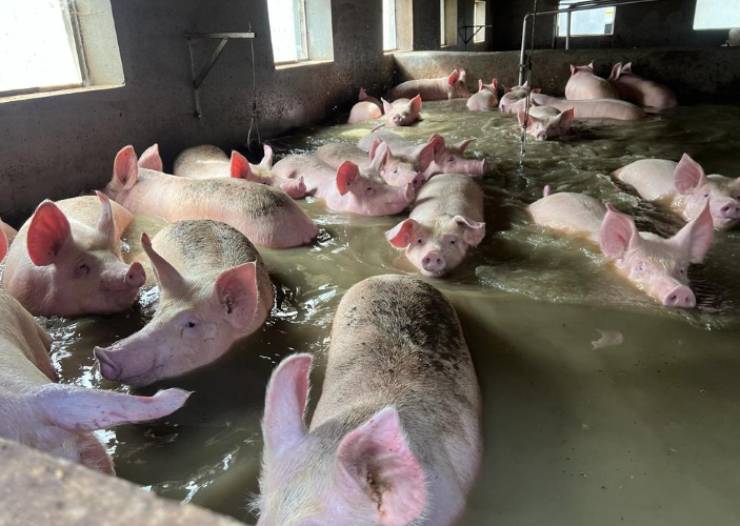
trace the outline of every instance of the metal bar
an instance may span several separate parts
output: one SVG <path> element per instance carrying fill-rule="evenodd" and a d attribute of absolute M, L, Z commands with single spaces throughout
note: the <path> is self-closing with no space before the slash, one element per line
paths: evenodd
<path fill-rule="evenodd" d="M 256 38 L 255 32 L 233 32 L 211 33 L 194 33 L 186 32 L 184 36 L 187 39 L 252 39 Z"/>
<path fill-rule="evenodd" d="M 463 25 L 458 28 L 458 33 L 459 37 L 463 40 L 464 44 L 466 45 L 473 40 L 475 36 L 479 33 L 481 29 L 486 28 L 494 28 L 493 24 L 486 24 L 484 25 Z M 474 33 L 469 37 L 467 35 L 467 29 L 475 29 Z"/>
<path fill-rule="evenodd" d="M 225 38 L 220 40 L 216 48 L 209 59 L 200 71 L 193 81 L 193 86 L 196 90 L 199 89 L 203 82 L 210 72 L 222 54 L 225 47 L 229 40 Z"/>
<path fill-rule="evenodd" d="M 193 92 L 194 114 L 196 118 L 200 119 L 202 115 L 200 103 L 199 92 L 199 88 L 193 87 Z M 191 68 L 191 78 L 195 79 L 196 75 L 196 68 L 192 42 L 189 38 L 187 42 L 188 46 Z"/>

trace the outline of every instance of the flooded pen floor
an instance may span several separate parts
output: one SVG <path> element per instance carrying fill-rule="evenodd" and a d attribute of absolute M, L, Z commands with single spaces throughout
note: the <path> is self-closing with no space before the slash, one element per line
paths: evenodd
<path fill-rule="evenodd" d="M 529 223 L 523 207 L 539 198 L 546 183 L 556 191 L 587 192 L 635 216 L 639 228 L 667 235 L 677 231 L 681 223 L 668 213 L 641 201 L 609 176 L 614 169 L 646 156 L 676 160 L 687 151 L 711 173 L 740 175 L 740 106 L 690 106 L 643 122 L 577 124 L 575 135 L 561 142 L 528 143 L 523 166 L 519 166 L 519 133 L 513 115 L 467 113 L 463 101 L 425 103 L 422 124 L 398 132 L 419 142 L 436 131 L 452 142 L 476 136 L 472 154 L 489 160 L 494 169 L 485 177 L 487 235 L 480 248 L 446 280 L 429 280 L 451 299 L 461 319 L 483 392 L 484 459 L 464 526 L 560 525 L 565 526 L 740 524 L 740 381 L 740 232 L 719 232 L 704 265 L 692 267 L 691 276 L 699 307 L 691 311 L 669 311 L 654 304 L 609 269 L 608 264 L 585 243 L 556 237 Z M 411 266 L 385 240 L 383 234 L 401 218 L 362 218 L 328 214 L 318 202 L 304 205 L 323 231 L 313 247 L 280 251 L 261 250 L 279 292 L 273 314 L 265 326 L 216 363 L 194 373 L 144 390 L 148 394 L 163 386 L 178 386 L 195 392 L 184 409 L 154 425 L 125 426 L 101 434 L 113 456 L 119 475 L 169 498 L 195 503 L 252 523 L 248 500 L 257 493 L 261 454 L 260 424 L 265 386 L 274 365 L 289 353 L 308 350 L 324 361 L 333 313 L 345 290 L 365 277 L 388 272 L 413 273 Z M 122 388 L 101 378 L 91 353 L 94 345 L 107 345 L 141 327 L 153 310 L 157 291 L 149 290 L 127 316 L 45 321 L 56 341 L 53 360 L 64 381 L 92 387 Z M 316 128 L 272 142 L 278 153 L 311 149 L 330 141 L 357 141 L 373 124 Z M 315 371 L 312 398 L 318 398 L 322 370 Z M 154 234 L 155 222 L 136 225 Z"/>

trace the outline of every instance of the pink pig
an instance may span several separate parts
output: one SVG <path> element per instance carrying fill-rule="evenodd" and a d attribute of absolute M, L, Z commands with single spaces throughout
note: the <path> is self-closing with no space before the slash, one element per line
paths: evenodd
<path fill-rule="evenodd" d="M 422 100 L 419 94 L 410 99 L 404 98 L 398 99 L 391 103 L 382 98 L 382 100 L 386 123 L 386 126 L 392 127 L 401 126 L 409 126 L 420 120 L 420 114 L 422 107 Z"/>
<path fill-rule="evenodd" d="M 45 201 L 39 205 L 31 218 L 23 225 L 9 251 L 2 281 L 6 290 L 34 315 L 74 317 L 89 314 L 103 314 L 119 312 L 128 308 L 133 304 L 146 278 L 144 269 L 138 262 L 127 266 L 121 259 L 120 235 L 132 219 L 132 214 L 100 193 L 97 198 L 92 196 L 78 197 L 57 202 Z"/>
<path fill-rule="evenodd" d="M 308 193 L 324 200 L 328 209 L 339 212 L 345 212 L 370 216 L 394 215 L 404 211 L 415 198 L 415 189 L 412 182 L 403 187 L 395 187 L 361 174 L 358 166 L 350 161 L 344 161 L 336 170 L 312 155 L 291 155 L 278 162 L 274 168 L 276 174 L 284 176 L 303 176 Z"/>
<path fill-rule="evenodd" d="M 232 151 L 230 159 L 225 152 L 216 146 L 208 145 L 197 146 L 186 149 L 176 158 L 174 165 L 174 175 L 197 179 L 204 179 L 232 177 L 279 188 L 294 199 L 302 199 L 307 194 L 302 178 L 295 179 L 281 178 L 271 172 L 274 154 L 270 145 L 263 145 L 264 155 L 259 165 L 251 165 L 245 157 L 238 152 Z"/>
<path fill-rule="evenodd" d="M 469 97 L 466 103 L 466 107 L 471 111 L 479 111 L 483 112 L 490 111 L 494 111 L 497 107 L 499 103 L 498 96 L 498 81 L 494 77 L 489 85 L 484 84 L 482 79 L 479 79 L 479 91 Z"/>
<path fill-rule="evenodd" d="M 693 308 L 696 304 L 695 295 L 688 285 L 688 268 L 691 263 L 701 263 L 712 245 L 713 233 L 711 217 L 708 206 L 692 221 L 671 238 L 665 239 L 651 233 L 638 232 L 632 218 L 619 212 L 610 206 L 606 208 L 597 200 L 587 195 L 563 192 L 549 195 L 530 205 L 528 209 L 535 223 L 570 235 L 585 237 L 601 247 L 602 253 L 613 262 L 617 272 L 646 294 L 664 306 L 682 308 Z"/>
<path fill-rule="evenodd" d="M 606 99 L 618 99 L 619 97 L 616 89 L 606 80 L 596 75 L 594 72 L 593 62 L 584 66 L 570 65 L 571 76 L 566 84 L 565 91 L 566 99 L 571 100 Z"/>
<path fill-rule="evenodd" d="M 177 410 L 184 404 L 190 393 L 177 389 L 163 390 L 151 397 L 126 394 L 53 383 L 55 375 L 49 356 L 51 339 L 21 304 L 4 291 L 0 290 L 0 385 L 0 436 L 106 473 L 113 473 L 113 465 L 104 447 L 93 435 L 92 431 L 126 423 L 150 420 L 165 416 Z M 0 232 L 0 261 L 5 254 L 2 248 L 8 246 L 5 234 Z"/>
<path fill-rule="evenodd" d="M 370 177 L 379 176 L 390 185 L 404 187 L 411 182 L 417 190 L 425 181 L 423 174 L 414 168 L 413 164 L 397 159 L 392 153 L 389 148 L 378 140 L 378 144 L 367 153 L 354 144 L 346 143 L 330 143 L 320 146 L 314 154 L 317 158 L 329 166 L 336 169 L 347 160 L 356 164 L 362 174 Z"/>
<path fill-rule="evenodd" d="M 646 116 L 645 110 L 627 101 L 616 99 L 567 100 L 533 92 L 531 99 L 535 105 L 548 106 L 553 107 L 562 112 L 573 110 L 575 119 L 608 119 L 628 121 L 639 120 Z M 523 109 L 522 101 L 516 111 Z"/>
<path fill-rule="evenodd" d="M 517 114 L 519 125 L 526 127 L 526 133 L 530 135 L 538 141 L 542 141 L 559 137 L 568 133 L 573 122 L 575 110 L 571 109 L 562 112 L 551 106 L 545 106 L 531 105 L 528 115 L 521 109 Z"/>
<path fill-rule="evenodd" d="M 396 100 L 400 98 L 410 98 L 418 94 L 424 101 L 443 100 L 458 98 L 468 98 L 470 94 L 466 86 L 466 70 L 461 68 L 456 68 L 446 77 L 431 79 L 410 80 L 402 83 L 395 87 L 388 93 L 391 100 Z"/>
<path fill-rule="evenodd" d="M 273 187 L 233 178 L 193 179 L 169 175 L 137 164 L 136 154 L 132 146 L 127 146 L 119 151 L 114 162 L 114 175 L 104 191 L 135 213 L 160 217 L 170 222 L 193 219 L 210 219 L 224 222 L 237 229 L 255 244 L 271 248 L 288 248 L 310 243 L 318 233 L 317 227 L 300 207 L 285 193 Z M 143 154 L 141 159 L 148 159 L 151 151 L 156 149 L 156 144 Z"/>
<path fill-rule="evenodd" d="M 358 99 L 358 102 L 352 107 L 348 121 L 349 124 L 357 123 L 381 118 L 383 114 L 381 103 L 376 98 L 368 96 L 364 88 L 360 88 Z"/>
<path fill-rule="evenodd" d="M 646 159 L 634 162 L 616 171 L 614 175 L 621 181 L 635 188 L 642 198 L 665 205 L 685 220 L 690 221 L 697 217 L 703 210 L 708 199 L 711 216 L 716 229 L 727 229 L 733 227 L 740 221 L 740 179 L 735 179 L 718 174 L 706 175 L 702 167 L 686 153 L 677 164 L 672 161 L 656 159 Z"/>
<path fill-rule="evenodd" d="M 613 66 L 609 79 L 611 83 L 617 90 L 621 98 L 634 103 L 642 107 L 649 107 L 660 111 L 672 108 L 678 104 L 674 93 L 667 87 L 663 85 L 643 78 L 637 75 L 632 72 L 632 64 L 630 62 L 626 64 L 618 63 Z"/>
<path fill-rule="evenodd" d="M 499 110 L 504 113 L 512 113 L 516 114 L 520 109 L 524 109 L 523 103 L 526 103 L 525 99 L 532 93 L 540 93 L 540 88 L 532 89 L 527 81 L 521 86 L 516 86 L 509 88 L 505 88 L 505 92 L 499 103 Z"/>
<path fill-rule="evenodd" d="M 234 342 L 254 332 L 264 324 L 273 305 L 273 289 L 269 276 L 255 247 L 238 231 L 224 223 L 200 220 L 175 222 L 165 227 L 150 241 L 146 233 L 142 237 L 142 245 L 156 272 L 160 290 L 160 298 L 155 315 L 144 328 L 106 348 L 95 348 L 95 354 L 104 378 L 136 386 L 147 385 L 158 380 L 179 375 L 210 363 L 228 351 Z"/>
<path fill-rule="evenodd" d="M 395 275 L 373 276 L 353 286 L 342 298 L 334 318 L 322 391 L 309 425 L 305 421 L 310 382 L 311 354 L 297 354 L 284 359 L 274 372 L 267 388 L 262 428 L 264 443 L 260 486 L 261 494 L 256 503 L 260 515 L 257 526 L 295 525 L 300 526 L 451 526 L 461 518 L 480 463 L 482 447 L 480 431 L 480 395 L 474 367 L 455 310 L 440 292 L 421 280 Z"/>
<path fill-rule="evenodd" d="M 433 178 L 421 188 L 409 218 L 401 222 L 386 233 L 386 238 L 393 247 L 404 250 L 405 256 L 423 275 L 431 277 L 440 277 L 450 272 L 462 262 L 468 250 L 479 245 L 485 236 L 485 224 L 483 220 L 483 192 L 477 183 L 466 176 L 451 174 L 442 174 Z"/>
<path fill-rule="evenodd" d="M 393 155 L 402 160 L 413 163 L 416 169 L 420 170 L 427 180 L 435 175 L 443 173 L 452 173 L 465 174 L 474 177 L 483 175 L 487 170 L 487 164 L 485 160 L 466 159 L 463 155 L 474 139 L 466 139 L 454 145 L 448 145 L 443 136 L 434 133 L 424 144 L 415 144 L 388 130 L 378 130 L 365 136 L 358 142 L 358 146 L 369 153 L 378 138 L 387 145 Z"/>

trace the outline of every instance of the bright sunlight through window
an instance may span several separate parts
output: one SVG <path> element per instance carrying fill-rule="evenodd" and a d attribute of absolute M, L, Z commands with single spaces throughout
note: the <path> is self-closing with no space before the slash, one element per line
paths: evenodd
<path fill-rule="evenodd" d="M 303 0 L 268 0 L 268 12 L 274 58 L 275 63 L 282 63 L 295 62 L 307 59 L 305 8 Z"/>
<path fill-rule="evenodd" d="M 72 31 L 72 24 L 65 0 L 13 0 L 9 2 L 2 2 L 2 16 L 0 16 L 0 92 L 31 91 L 37 89 L 67 86 L 80 86 L 83 80 L 78 60 L 77 49 Z"/>
<path fill-rule="evenodd" d="M 476 27 L 477 32 L 474 37 L 473 41 L 476 43 L 480 43 L 485 42 L 486 34 L 486 28 L 481 26 L 485 26 L 487 22 L 486 19 L 486 1 L 480 1 L 476 0 L 474 4 L 474 24 Z"/>
<path fill-rule="evenodd" d="M 613 34 L 616 9 L 615 7 L 607 7 L 578 11 L 574 11 L 571 15 L 571 36 L 604 36 Z M 560 13 L 557 18 L 558 36 L 563 37 L 567 36 L 568 32 L 568 15 L 564 13 Z M 571 5 L 583 3 L 583 0 L 561 0 L 559 4 L 559 9 L 564 9 Z"/>
<path fill-rule="evenodd" d="M 398 49 L 397 35 L 396 0 L 383 0 L 382 8 L 383 24 L 383 50 L 387 51 Z"/>
<path fill-rule="evenodd" d="M 694 30 L 711 29 L 727 29 L 735 27 L 740 27 L 740 0 L 697 0 L 694 22 Z"/>

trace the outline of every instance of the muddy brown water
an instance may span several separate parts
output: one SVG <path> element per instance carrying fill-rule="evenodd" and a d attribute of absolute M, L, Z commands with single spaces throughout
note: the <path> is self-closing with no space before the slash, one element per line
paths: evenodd
<path fill-rule="evenodd" d="M 686 150 L 711 172 L 734 176 L 740 175 L 740 106 L 690 106 L 638 123 L 595 123 L 578 125 L 575 135 L 563 141 L 528 145 L 524 165 L 519 165 L 519 133 L 510 115 L 467 113 L 463 101 L 425 104 L 424 122 L 399 133 L 419 141 L 436 131 L 453 140 L 477 136 L 471 155 L 490 159 L 494 169 L 484 178 L 488 234 L 481 246 L 448 280 L 430 280 L 451 299 L 461 318 L 483 392 L 485 455 L 463 525 L 663 525 L 740 524 L 740 380 L 740 232 L 720 233 L 704 265 L 693 267 L 691 275 L 700 307 L 688 312 L 666 310 L 652 303 L 615 274 L 585 243 L 559 238 L 529 224 L 522 208 L 539 197 L 545 183 L 557 190 L 584 191 L 636 216 L 639 228 L 667 234 L 677 231 L 681 223 L 668 213 L 642 202 L 610 178 L 610 171 L 644 156 L 677 159 Z M 323 231 L 312 247 L 279 251 L 262 250 L 278 291 L 274 312 L 265 326 L 211 366 L 140 392 L 173 385 L 195 391 L 185 409 L 157 423 L 123 427 L 99 433 L 115 460 L 118 475 L 166 497 L 193 503 L 254 523 L 247 501 L 257 492 L 261 452 L 260 420 L 266 383 L 276 362 L 295 351 L 316 353 L 319 365 L 314 375 L 313 398 L 317 397 L 333 313 L 344 292 L 360 279 L 383 272 L 414 273 L 382 235 L 400 218 L 362 218 L 328 214 L 318 202 L 304 205 Z M 91 387 L 127 389 L 101 379 L 91 352 L 94 345 L 107 345 L 141 327 L 154 310 L 157 290 L 147 289 L 136 307 L 122 316 L 44 321 L 54 337 L 53 361 L 65 382 Z M 371 125 L 339 126 L 306 130 L 273 142 L 279 153 L 311 149 L 330 140 L 356 141 Z M 135 228 L 156 231 L 156 222 L 142 222 Z"/>

